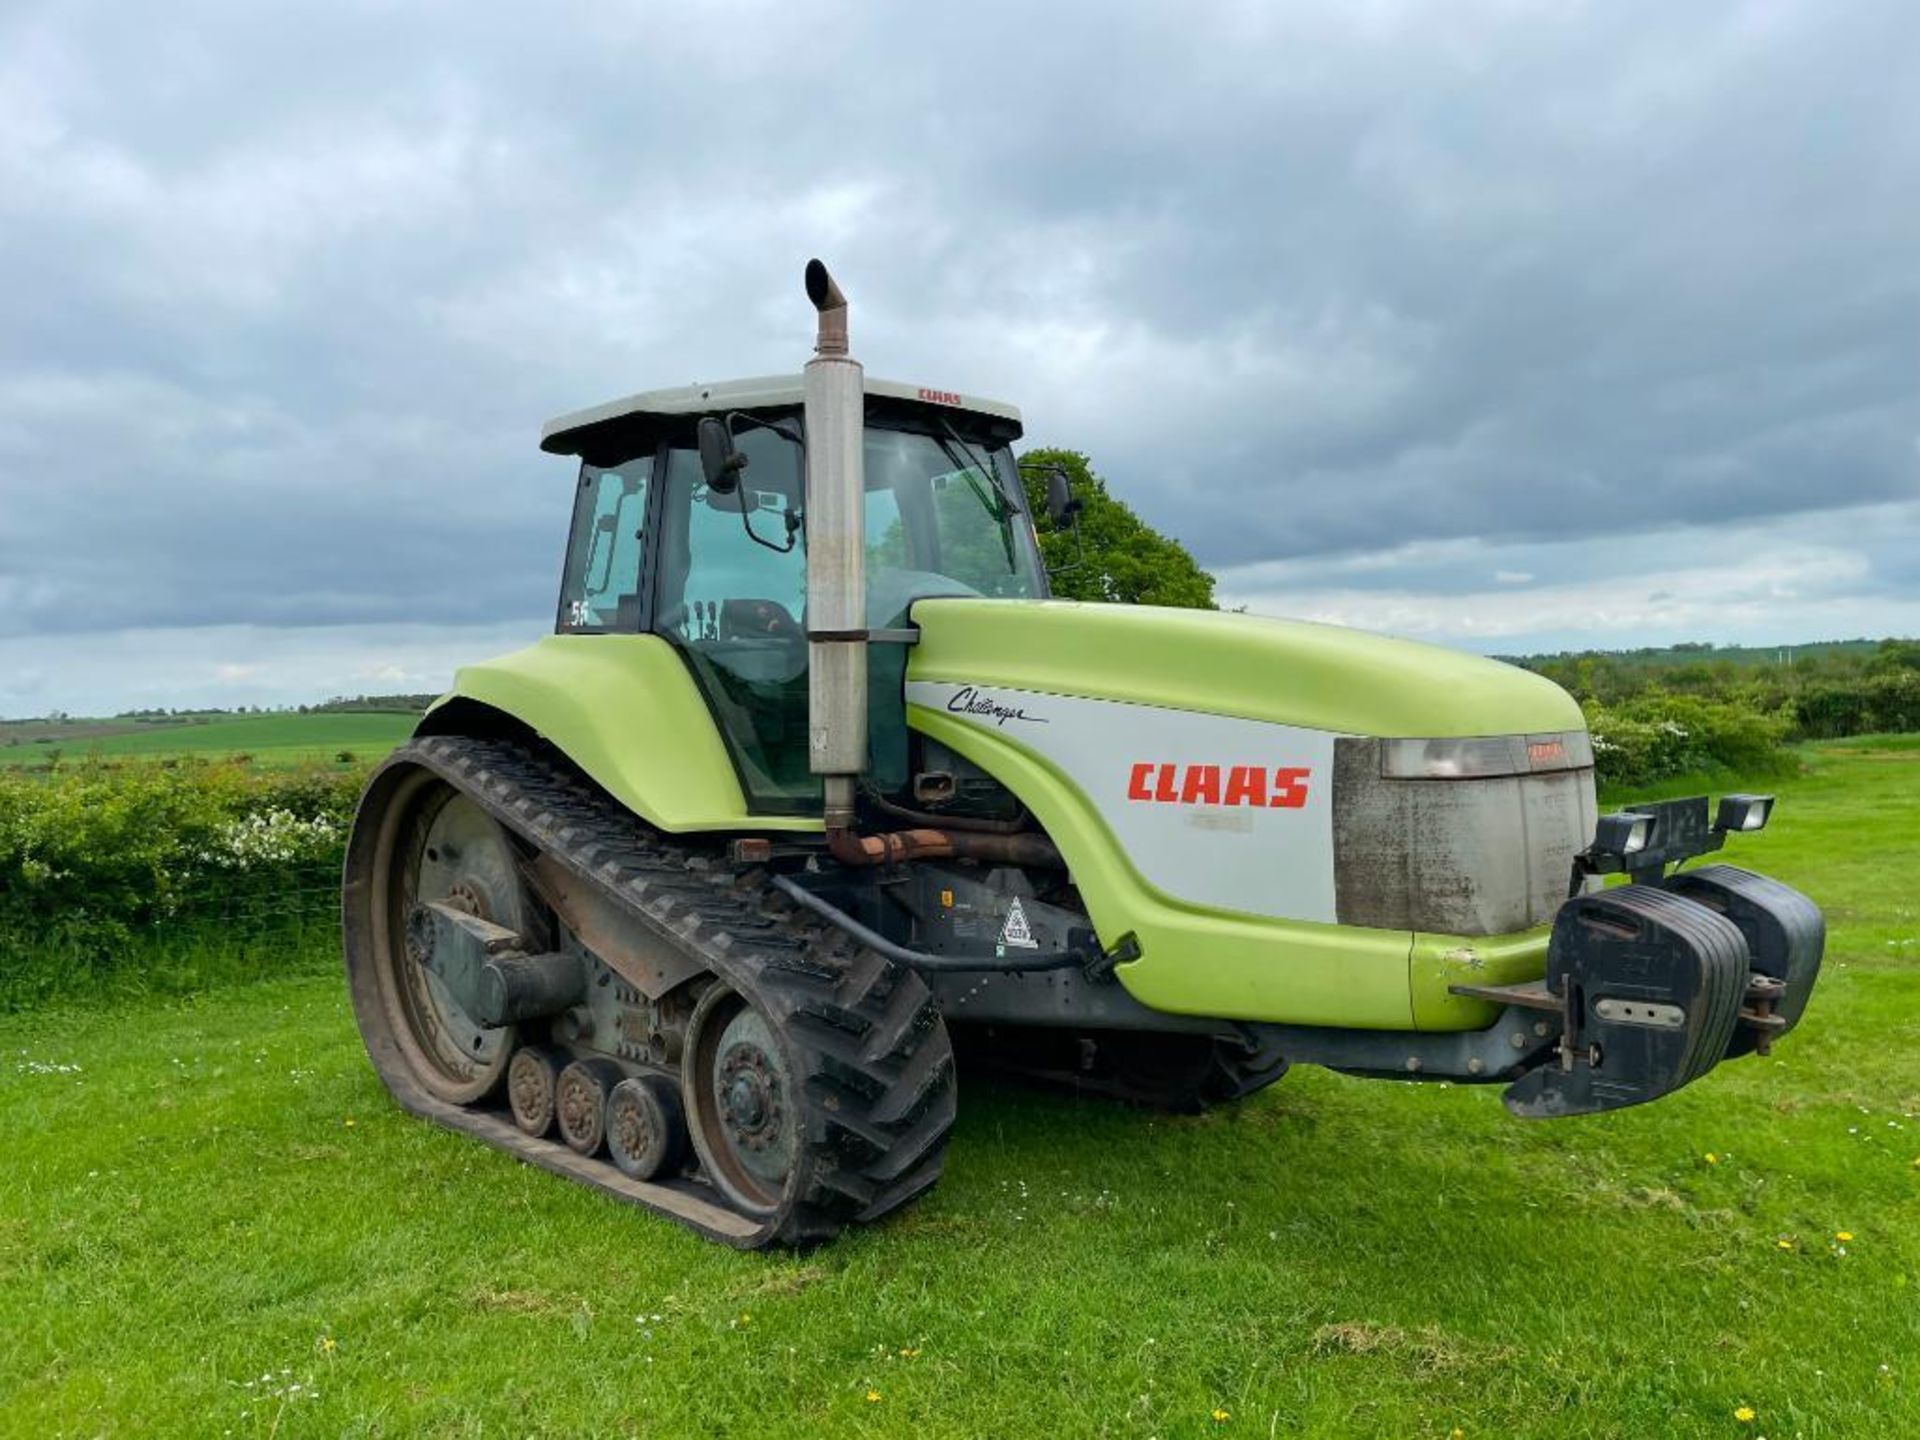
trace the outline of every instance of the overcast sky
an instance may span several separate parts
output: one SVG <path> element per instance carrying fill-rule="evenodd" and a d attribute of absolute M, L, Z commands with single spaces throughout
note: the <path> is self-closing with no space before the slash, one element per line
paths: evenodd
<path fill-rule="evenodd" d="M 1218 574 L 1228 603 L 1496 650 L 1920 633 L 1920 8 L 1906 0 L 1753 4 L 1296 3 L 1238 6 L 775 4 L 43 4 L 0 6 L 0 714 L 313 699 L 338 691 L 440 688 L 453 667 L 549 629 L 571 470 L 536 449 L 544 418 L 640 388 L 798 368 L 811 339 L 799 268 L 825 255 L 852 295 L 855 348 L 872 373 L 1015 400 L 1033 441 L 1086 449 L 1116 490 Z"/>

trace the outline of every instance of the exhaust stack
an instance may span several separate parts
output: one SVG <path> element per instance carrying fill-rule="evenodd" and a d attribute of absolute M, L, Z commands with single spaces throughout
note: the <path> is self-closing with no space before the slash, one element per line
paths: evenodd
<path fill-rule="evenodd" d="M 809 759 L 811 772 L 823 777 L 825 823 L 830 832 L 854 825 L 857 778 L 867 768 L 867 621 L 865 611 L 864 462 L 864 369 L 849 353 L 846 300 L 821 261 L 813 259 L 806 265 L 805 288 L 819 315 L 815 355 L 805 366 L 807 613 L 809 648 Z"/>

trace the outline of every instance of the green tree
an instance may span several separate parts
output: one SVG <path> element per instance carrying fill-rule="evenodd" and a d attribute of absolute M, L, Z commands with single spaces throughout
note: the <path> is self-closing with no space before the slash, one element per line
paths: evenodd
<path fill-rule="evenodd" d="M 1023 478 L 1055 596 L 1068 599 L 1217 610 L 1213 577 L 1201 568 L 1183 545 L 1146 525 L 1124 501 L 1115 498 L 1082 452 L 1042 447 L 1021 456 Z M 1056 532 L 1048 519 L 1046 477 L 1043 466 L 1063 465 L 1081 505 L 1077 540 L 1070 525 Z"/>

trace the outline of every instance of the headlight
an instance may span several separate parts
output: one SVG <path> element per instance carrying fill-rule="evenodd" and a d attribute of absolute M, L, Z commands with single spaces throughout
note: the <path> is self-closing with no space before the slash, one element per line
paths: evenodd
<path fill-rule="evenodd" d="M 1593 766 L 1591 739 L 1585 730 L 1532 735 L 1386 740 L 1381 743 L 1381 775 L 1390 779 L 1428 779 L 1483 778 L 1580 769 Z"/>

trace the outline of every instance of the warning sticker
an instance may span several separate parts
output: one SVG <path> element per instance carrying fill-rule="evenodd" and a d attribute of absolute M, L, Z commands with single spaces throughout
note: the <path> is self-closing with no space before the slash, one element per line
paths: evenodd
<path fill-rule="evenodd" d="M 1019 898 L 1014 897 L 999 935 L 999 945 L 1033 949 L 1038 948 Z"/>

